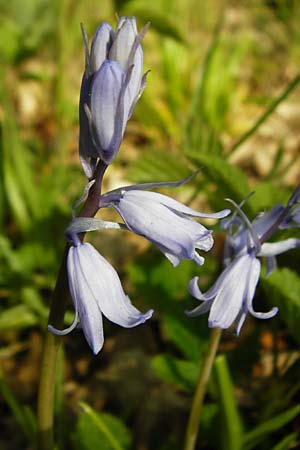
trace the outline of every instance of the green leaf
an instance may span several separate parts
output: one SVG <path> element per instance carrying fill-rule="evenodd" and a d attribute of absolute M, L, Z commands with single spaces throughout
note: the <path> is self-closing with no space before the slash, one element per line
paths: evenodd
<path fill-rule="evenodd" d="M 171 356 L 167 354 L 161 354 L 154 357 L 151 362 L 152 367 L 158 376 L 165 381 L 174 384 L 180 388 L 186 391 L 191 391 L 195 388 L 199 374 L 199 365 L 193 362 L 178 359 Z"/>
<path fill-rule="evenodd" d="M 278 269 L 268 277 L 264 276 L 261 277 L 261 284 L 271 302 L 279 307 L 279 312 L 280 316 L 287 324 L 289 329 L 299 344 L 300 340 L 299 330 L 300 326 L 300 280 L 298 275 L 294 272 L 286 268 Z"/>
<path fill-rule="evenodd" d="M 228 156 L 232 154 L 247 140 L 257 131 L 260 127 L 270 116 L 275 110 L 289 95 L 298 85 L 300 82 L 300 77 L 298 74 L 289 84 L 281 94 L 276 98 L 273 101 L 263 114 L 262 114 L 250 129 L 246 131 L 232 147 L 226 156 Z"/>
<path fill-rule="evenodd" d="M 232 165 L 222 158 L 216 155 L 204 153 L 192 150 L 187 152 L 187 156 L 191 158 L 198 168 L 202 169 L 201 171 L 210 181 L 214 182 L 222 197 L 229 197 L 238 202 L 245 198 L 251 191 L 247 177 L 239 168 Z"/>
<path fill-rule="evenodd" d="M 27 286 L 23 288 L 21 292 L 22 300 L 26 306 L 40 318 L 46 323 L 49 313 L 48 309 L 43 303 L 38 291 L 32 287 Z"/>
<path fill-rule="evenodd" d="M 222 447 L 223 449 L 238 450 L 242 450 L 243 432 L 243 427 L 241 418 L 239 414 L 238 408 L 236 403 L 233 383 L 231 377 L 225 355 L 221 355 L 216 358 L 215 367 L 216 378 L 220 396 L 221 410 L 224 427 L 224 432 L 221 439 Z"/>
<path fill-rule="evenodd" d="M 0 372 L 0 392 L 2 396 L 5 400 L 9 407 L 16 421 L 19 425 L 27 437 L 34 443 L 35 437 L 36 421 L 31 409 L 27 406 L 22 406 L 17 400 L 9 386 L 6 382 L 1 371 Z"/>
<path fill-rule="evenodd" d="M 125 450 L 130 448 L 131 438 L 128 430 L 121 420 L 107 413 L 98 413 L 85 403 L 81 402 L 80 405 L 83 411 L 80 415 L 75 436 L 75 445 L 78 450 L 93 450 L 99 447 L 99 443 L 101 446 L 101 450 Z"/>
<path fill-rule="evenodd" d="M 221 15 L 216 24 L 213 34 L 212 40 L 205 57 L 199 76 L 195 90 L 191 97 L 190 108 L 186 125 L 187 142 L 190 143 L 190 136 L 193 131 L 195 127 L 195 120 L 197 121 L 198 117 L 203 118 L 204 112 L 203 110 L 205 94 L 205 90 L 214 55 L 218 47 L 220 38 L 220 34 L 222 26 L 222 17 Z"/>
<path fill-rule="evenodd" d="M 289 192 L 281 187 L 277 187 L 274 183 L 270 182 L 261 182 L 256 184 L 255 188 L 255 192 L 253 196 L 248 201 L 252 209 L 255 213 L 260 212 L 266 209 L 271 209 L 274 205 L 275 202 L 279 204 L 280 203 L 284 205 L 286 204 L 289 197 Z"/>
<path fill-rule="evenodd" d="M 243 450 L 250 450 L 257 447 L 258 444 L 269 434 L 275 431 L 280 429 L 300 414 L 300 405 L 296 406 L 291 408 L 284 413 L 280 414 L 258 426 L 253 430 L 244 435 L 244 439 L 243 446 Z"/>
<path fill-rule="evenodd" d="M 18 128 L 15 119 L 15 112 L 8 94 L 9 90 L 1 79 L 3 86 L 0 90 L 0 94 L 6 111 L 1 126 L 0 144 L 1 148 L 0 154 L 2 159 L 1 163 L 4 178 L 3 185 L 7 202 L 10 206 L 13 214 L 21 230 L 24 231 L 29 227 L 32 218 L 37 217 L 38 213 L 41 209 L 39 206 L 39 191 L 36 187 L 35 180 L 36 169 L 33 164 L 33 156 L 28 147 L 25 146 L 19 138 Z"/>
<path fill-rule="evenodd" d="M 291 448 L 293 447 L 290 447 L 293 442 L 295 442 L 295 441 L 297 437 L 297 433 L 291 433 L 291 434 L 285 437 L 276 445 L 270 450 L 287 450 Z"/>
<path fill-rule="evenodd" d="M 0 53 L 2 58 L 8 61 L 13 61 L 15 58 L 18 52 L 20 44 L 19 40 L 20 36 L 19 30 L 17 26 L 14 21 L 9 18 L 0 15 Z"/>
<path fill-rule="evenodd" d="M 142 156 L 132 163 L 128 173 L 128 177 L 133 179 L 137 182 L 170 181 L 176 181 L 182 179 L 191 174 L 191 170 L 187 166 L 186 159 L 182 156 L 168 151 L 152 150 L 142 155 Z"/>
<path fill-rule="evenodd" d="M 164 326 L 164 330 L 167 337 L 180 349 L 184 356 L 195 361 L 199 361 L 199 357 L 206 347 L 206 341 L 202 340 L 199 335 L 195 334 L 189 326 L 190 319 L 184 317 L 181 319 L 175 316 L 170 315 L 166 315 L 163 322 Z"/>
<path fill-rule="evenodd" d="M 32 326 L 37 325 L 39 321 L 36 315 L 25 305 L 21 304 L 22 305 L 17 305 L 10 308 L 1 312 L 0 319 L 0 331 L 4 331 L 12 329 L 21 329 Z"/>
<path fill-rule="evenodd" d="M 183 298 L 186 296 L 187 286 L 190 279 L 192 278 L 194 266 L 193 262 L 186 260 L 182 261 L 178 267 L 174 268 L 166 258 L 164 258 L 152 268 L 149 272 L 149 281 L 151 285 L 154 289 L 158 286 L 164 290 L 168 297 L 173 299 Z"/>

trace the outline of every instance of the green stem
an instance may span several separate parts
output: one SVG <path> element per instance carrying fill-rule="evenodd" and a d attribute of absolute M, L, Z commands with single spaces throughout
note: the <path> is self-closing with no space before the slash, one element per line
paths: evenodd
<path fill-rule="evenodd" d="M 198 435 L 199 427 L 200 416 L 207 387 L 211 372 L 218 348 L 220 339 L 221 338 L 222 330 L 218 328 L 215 328 L 211 330 L 207 353 L 206 354 L 202 366 L 200 373 L 199 378 L 194 396 L 191 410 L 187 428 L 185 441 L 184 450 L 194 450 L 196 445 L 197 435 Z"/>
<path fill-rule="evenodd" d="M 56 371 L 57 353 L 61 342 L 61 338 L 49 332 L 46 332 L 44 343 L 40 376 L 40 380 L 38 396 L 37 425 L 37 446 L 38 450 L 53 450 L 54 446 L 53 430 L 54 412 L 54 401 L 55 391 Z M 63 322 L 68 296 L 68 289 L 66 273 L 66 261 L 67 249 L 66 247 L 63 257 L 53 297 L 49 318 L 49 323 L 58 328 L 63 328 Z"/>
<path fill-rule="evenodd" d="M 46 332 L 42 357 L 37 410 L 37 450 L 52 450 L 55 448 L 54 441 L 54 403 L 56 375 L 57 354 L 61 341 L 61 337 L 56 336 L 49 332 Z M 69 293 L 66 266 L 67 255 L 68 251 L 68 245 L 66 245 L 61 264 L 52 300 L 49 317 L 49 323 L 58 329 L 63 328 L 64 321 L 64 317 L 69 297 Z M 101 192 L 102 179 L 107 166 L 100 162 L 98 165 L 94 176 L 96 181 L 91 188 L 87 199 L 79 215 L 82 217 L 94 217 L 99 208 L 99 196 Z M 85 233 L 81 233 L 82 241 Z"/>

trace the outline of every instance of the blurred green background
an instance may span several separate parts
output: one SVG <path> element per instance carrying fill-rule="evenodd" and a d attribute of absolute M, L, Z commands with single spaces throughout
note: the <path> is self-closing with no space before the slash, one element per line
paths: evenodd
<path fill-rule="evenodd" d="M 70 219 L 71 205 L 81 194 L 86 183 L 78 159 L 78 105 L 80 84 L 84 66 L 84 53 L 79 23 L 83 22 L 91 38 L 100 21 L 116 22 L 116 15 L 135 15 L 140 29 L 148 20 L 152 24 L 143 41 L 145 70 L 151 69 L 146 89 L 127 127 L 124 141 L 117 158 L 105 177 L 105 190 L 136 182 L 177 180 L 200 168 L 200 174 L 185 187 L 165 192 L 194 207 L 207 211 L 226 208 L 225 196 L 240 202 L 251 191 L 256 191 L 244 208 L 251 219 L 259 212 L 281 202 L 285 203 L 300 179 L 300 98 L 299 79 L 300 5 L 298 0 L 151 0 L 116 1 L 102 0 L 0 0 L 0 344 L 0 450 L 34 449 L 35 409 L 42 342 L 51 296 L 64 245 L 63 231 Z M 124 232 L 91 232 L 88 238 L 119 272 L 124 286 L 134 304 L 143 310 L 155 308 L 153 320 L 136 329 L 126 330 L 105 321 L 106 342 L 100 355 L 93 357 L 80 331 L 65 337 L 57 376 L 56 435 L 59 449 L 144 450 L 180 450 L 201 360 L 208 338 L 207 317 L 187 319 L 182 312 L 196 303 L 187 294 L 187 283 L 192 276 L 199 275 L 202 289 L 209 287 L 221 269 L 223 236 L 216 225 L 214 248 L 200 269 L 190 262 L 184 262 L 176 269 L 155 249 L 142 239 Z M 224 334 L 202 417 L 198 450 L 280 450 L 300 448 L 299 402 L 300 376 L 299 350 L 300 310 L 299 250 L 278 258 L 278 270 L 268 278 L 263 275 L 256 296 L 258 309 L 279 305 L 280 313 L 270 322 L 249 318 L 239 338 L 234 337 L 231 329 Z M 279 238 L 300 237 L 299 231 L 277 233 Z M 99 216 L 110 219 L 116 217 L 106 211 Z M 72 321 L 71 305 L 65 323 Z"/>

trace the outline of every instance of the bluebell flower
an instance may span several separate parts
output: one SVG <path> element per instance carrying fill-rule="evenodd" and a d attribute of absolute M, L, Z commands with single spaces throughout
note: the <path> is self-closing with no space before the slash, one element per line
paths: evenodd
<path fill-rule="evenodd" d="M 287 208 L 277 204 L 271 211 L 259 215 L 251 224 L 238 205 L 234 214 L 224 221 L 227 233 L 224 258 L 225 268 L 213 286 L 205 293 L 201 292 L 198 285 L 198 277 L 194 277 L 189 284 L 189 293 L 203 303 L 191 311 L 186 311 L 187 316 L 194 317 L 209 311 L 208 327 L 227 329 L 236 321 L 236 333 L 239 333 L 248 313 L 257 318 L 266 319 L 273 317 L 279 309 L 275 307 L 266 313 L 254 311 L 253 300 L 261 269 L 261 264 L 258 257 L 266 257 L 268 273 L 275 269 L 275 256 L 279 254 L 300 246 L 300 240 L 293 238 L 274 243 L 264 242 L 284 223 L 295 203 L 294 200 L 288 202 Z"/>
<path fill-rule="evenodd" d="M 143 190 L 150 187 L 177 185 L 184 182 L 174 183 L 152 183 L 121 188 L 103 195 L 100 200 L 100 207 L 105 207 L 110 206 L 116 209 L 123 219 L 127 228 L 135 233 L 144 237 L 151 241 L 161 250 L 174 266 L 177 266 L 184 258 L 193 260 L 199 265 L 204 264 L 204 259 L 196 250 L 208 251 L 212 248 L 213 244 L 212 232 L 199 223 L 196 222 L 190 217 L 218 219 L 226 217 L 230 213 L 230 209 L 226 209 L 217 213 L 208 214 L 199 212 L 165 195 L 158 193 Z"/>
<path fill-rule="evenodd" d="M 91 178 L 96 159 L 101 158 L 107 165 L 112 162 L 121 144 L 127 121 L 130 117 L 137 102 L 145 86 L 146 75 L 143 76 L 143 55 L 141 43 L 146 27 L 138 34 L 135 17 L 128 18 L 120 17 L 115 32 L 107 22 L 100 24 L 93 38 L 90 52 L 86 34 L 83 28 L 86 59 L 85 70 L 82 81 L 79 109 L 80 129 L 79 145 L 81 162 L 87 176 Z"/>
<path fill-rule="evenodd" d="M 67 258 L 67 267 L 69 286 L 71 296 L 75 311 L 75 316 L 74 321 L 71 326 L 64 330 L 60 331 L 49 325 L 48 329 L 55 334 L 60 335 L 64 335 L 72 331 L 78 324 L 79 318 L 82 329 L 86 339 L 94 354 L 97 354 L 101 349 L 104 342 L 102 314 L 112 322 L 126 328 L 131 328 L 143 323 L 152 316 L 154 310 L 150 310 L 143 314 L 131 304 L 129 297 L 124 292 L 118 275 L 114 268 L 109 264 L 107 260 L 100 255 L 90 243 L 81 243 L 77 237 L 73 238 L 73 245 L 70 247 Z"/>
<path fill-rule="evenodd" d="M 252 304 L 255 291 L 260 275 L 261 265 L 259 259 L 255 257 L 255 252 L 249 252 L 235 258 L 223 271 L 216 282 L 207 292 L 203 294 L 198 287 L 198 277 L 193 278 L 189 284 L 189 292 L 197 299 L 204 302 L 191 311 L 186 311 L 186 314 L 191 318 L 210 311 L 208 321 L 209 327 L 227 329 L 237 320 L 236 332 L 238 335 L 248 313 L 249 311 L 254 317 L 261 318 L 271 318 L 277 313 L 278 309 L 273 307 L 271 311 L 264 313 L 254 311 Z"/>

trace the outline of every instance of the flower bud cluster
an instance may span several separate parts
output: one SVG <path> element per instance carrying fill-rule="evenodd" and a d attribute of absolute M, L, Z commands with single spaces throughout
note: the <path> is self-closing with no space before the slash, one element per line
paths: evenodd
<path fill-rule="evenodd" d="M 82 163 L 88 177 L 92 176 L 92 166 L 88 161 L 99 158 L 108 165 L 113 161 L 121 144 L 127 121 L 131 116 L 135 106 L 145 86 L 146 77 L 143 73 L 143 54 L 141 42 L 147 26 L 138 34 L 135 17 L 128 18 L 122 17 L 118 20 L 115 32 L 107 22 L 100 24 L 92 40 L 90 51 L 88 41 L 84 28 L 82 27 L 86 53 L 85 71 L 83 75 L 80 96 L 79 114 L 80 126 L 79 149 Z"/>

